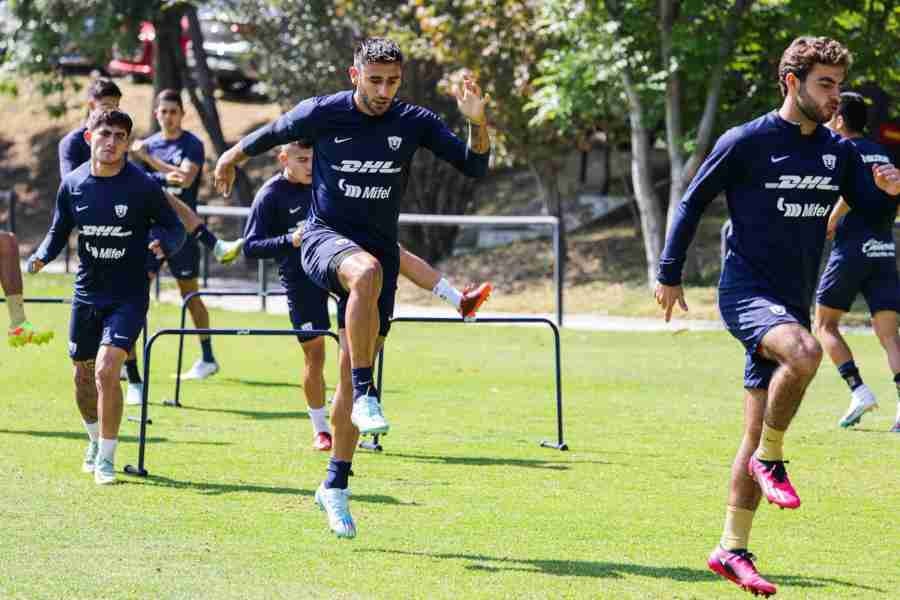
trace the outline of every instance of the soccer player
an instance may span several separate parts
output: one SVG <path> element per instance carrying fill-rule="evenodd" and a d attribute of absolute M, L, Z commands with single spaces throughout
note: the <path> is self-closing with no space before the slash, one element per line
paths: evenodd
<path fill-rule="evenodd" d="M 245 243 L 243 251 L 246 257 L 259 259 L 278 258 L 282 285 L 287 292 L 287 299 L 292 327 L 297 330 L 312 329 L 326 330 L 331 327 L 327 308 L 328 292 L 313 283 L 303 271 L 299 249 L 303 228 L 312 200 L 313 145 L 311 141 L 303 140 L 282 145 L 277 156 L 283 171 L 269 180 L 257 191 L 244 234 Z M 325 406 L 325 383 L 324 378 L 325 344 L 322 338 L 298 337 L 305 355 L 303 388 L 313 429 L 313 448 L 322 451 L 332 450 L 332 438 Z M 465 317 L 473 317 L 492 289 L 490 283 L 469 287 L 461 293 L 420 257 L 401 249 L 400 268 L 401 275 L 417 277 L 416 283 L 425 289 L 442 291 L 442 297 Z M 345 380 L 351 373 L 342 374 Z"/>
<path fill-rule="evenodd" d="M 90 439 L 83 463 L 83 471 L 93 473 L 97 484 L 115 483 L 114 459 L 123 406 L 119 377 L 120 369 L 143 327 L 149 302 L 149 280 L 145 267 L 148 247 L 158 255 L 175 254 L 185 240 L 185 230 L 158 185 L 139 168 L 125 159 L 132 127 L 131 117 L 117 110 L 97 110 L 88 118 L 85 137 L 91 148 L 91 158 L 64 178 L 59 188 L 51 227 L 40 247 L 28 262 L 28 272 L 37 273 L 60 253 L 73 229 L 78 228 L 78 253 L 80 261 L 75 283 L 70 326 L 69 354 L 74 363 L 75 397 Z"/>
<path fill-rule="evenodd" d="M 874 393 L 864 384 L 849 347 L 839 331 L 840 319 L 850 308 L 857 294 L 862 292 L 871 312 L 873 328 L 887 355 L 888 363 L 900 398 L 900 336 L 898 332 L 898 313 L 900 309 L 900 279 L 897 272 L 893 227 L 897 212 L 897 202 L 885 201 L 879 214 L 867 215 L 852 211 L 842 199 L 835 205 L 828 222 L 829 235 L 833 234 L 834 244 L 828 263 L 819 285 L 815 318 L 815 330 L 822 345 L 851 391 L 851 403 L 846 413 L 838 423 L 844 428 L 856 425 L 864 414 L 878 406 Z M 862 136 L 867 120 L 867 107 L 862 96 L 852 92 L 843 92 L 838 110 L 827 126 L 855 145 L 865 164 L 888 164 L 890 160 L 885 149 Z M 897 417 L 891 431 L 900 433 L 900 399 Z M 873 194 L 881 194 L 872 181 Z"/>
<path fill-rule="evenodd" d="M 0 232 L 0 282 L 6 297 L 6 303 L 9 314 L 8 342 L 11 347 L 20 347 L 29 343 L 40 344 L 49 342 L 54 336 L 53 331 L 44 331 L 33 326 L 27 319 L 24 305 L 22 276 L 19 261 L 18 241 L 12 232 Z"/>
<path fill-rule="evenodd" d="M 156 99 L 155 115 L 161 130 L 147 139 L 135 142 L 131 147 L 132 155 L 145 163 L 149 173 L 166 192 L 177 198 L 189 208 L 185 222 L 186 229 L 197 232 L 191 235 L 179 253 L 167 258 L 170 271 L 176 279 L 182 298 L 198 290 L 199 256 L 198 239 L 208 246 L 217 247 L 217 240 L 203 225 L 196 213 L 197 198 L 205 156 L 203 144 L 196 136 L 182 128 L 184 109 L 180 93 L 170 89 L 160 91 Z M 211 338 L 207 335 L 200 335 L 202 356 L 182 378 L 189 379 L 204 379 L 218 372 L 219 368 L 212 350 Z M 208 311 L 200 297 L 193 297 L 187 305 L 196 328 L 206 329 L 210 327 Z M 228 256 L 221 259 L 230 263 L 239 254 L 243 241 L 239 240 L 228 245 Z M 222 247 L 224 243 L 219 241 L 218 246 Z"/>
<path fill-rule="evenodd" d="M 413 154 L 423 146 L 471 177 L 481 177 L 488 171 L 490 143 L 485 114 L 485 102 L 476 83 L 468 78 L 456 93 L 458 107 L 471 126 L 468 145 L 452 133 L 432 111 L 396 99 L 402 76 L 403 55 L 398 45 L 389 39 L 375 38 L 360 41 L 348 72 L 355 89 L 305 100 L 276 121 L 253 132 L 219 158 L 215 173 L 217 189 L 227 195 L 233 184 L 237 164 L 278 145 L 305 138 L 314 141 L 313 200 L 301 243 L 303 269 L 318 286 L 338 295 L 342 369 L 351 368 L 351 382 L 340 380 L 334 400 L 332 418 L 334 445 L 326 479 L 316 491 L 316 501 L 327 514 L 330 527 L 340 537 L 355 537 L 356 527 L 349 510 L 348 476 L 359 433 L 387 433 L 389 426 L 382 412 L 371 372 L 375 355 L 389 328 L 399 270 L 398 205 L 405 188 Z"/>
<path fill-rule="evenodd" d="M 853 145 L 823 126 L 838 107 L 840 85 L 845 79 L 851 58 L 846 48 L 829 38 L 799 37 L 782 54 L 779 69 L 779 85 L 785 100 L 779 109 L 728 131 L 721 137 L 691 183 L 679 205 L 662 254 L 655 294 L 668 322 L 675 304 L 687 310 L 680 278 L 686 252 L 705 206 L 724 191 L 733 225 L 719 285 L 719 308 L 728 329 L 746 348 L 744 419 L 744 436 L 733 463 L 723 536 L 708 560 L 708 568 L 754 594 L 774 595 L 776 588 L 759 574 L 747 549 L 752 520 L 762 495 L 781 508 L 797 508 L 801 502 L 787 475 L 783 454 L 783 437 L 820 362 L 822 350 L 810 331 L 810 307 L 820 264 L 829 209 L 842 194 L 850 206 L 868 213 L 887 202 L 870 194 L 871 166 L 865 165 Z M 874 169 L 876 185 L 892 195 L 900 194 L 900 171 L 886 164 Z"/>

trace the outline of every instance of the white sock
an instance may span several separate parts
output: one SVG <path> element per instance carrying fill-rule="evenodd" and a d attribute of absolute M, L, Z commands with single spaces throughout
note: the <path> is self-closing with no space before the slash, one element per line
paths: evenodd
<path fill-rule="evenodd" d="M 315 435 L 321 432 L 331 433 L 328 421 L 328 413 L 327 408 L 323 406 L 320 408 L 308 408 L 308 414 L 312 423 Z"/>
<path fill-rule="evenodd" d="M 97 442 L 99 438 L 99 422 L 90 423 L 83 421 L 89 437 L 92 442 Z"/>
<path fill-rule="evenodd" d="M 118 441 L 117 438 L 109 439 L 99 438 L 99 454 L 101 458 L 114 462 L 114 456 Z"/>
<path fill-rule="evenodd" d="M 6 301 L 10 319 L 10 329 L 14 328 L 26 321 L 26 317 L 25 313 L 23 295 L 18 294 L 16 295 L 9 295 L 6 297 Z"/>
<path fill-rule="evenodd" d="M 459 309 L 462 296 L 461 292 L 449 283 L 446 279 L 442 277 L 431 292 L 435 295 L 440 298 L 455 308 Z"/>

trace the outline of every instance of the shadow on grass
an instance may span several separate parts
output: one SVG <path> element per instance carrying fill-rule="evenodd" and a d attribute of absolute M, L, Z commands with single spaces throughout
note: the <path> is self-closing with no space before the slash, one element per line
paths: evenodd
<path fill-rule="evenodd" d="M 251 484 L 231 484 L 200 481 L 179 480 L 163 476 L 150 474 L 146 477 L 133 476 L 122 480 L 130 484 L 178 489 L 191 490 L 207 495 L 220 495 L 232 493 L 256 493 L 307 497 L 312 498 L 315 494 L 315 489 L 309 489 Z M 391 496 L 367 494 L 352 494 L 352 501 L 399 506 L 418 506 L 413 502 L 403 502 Z"/>
<path fill-rule="evenodd" d="M 15 435 L 24 435 L 42 438 L 51 438 L 68 439 L 80 441 L 87 441 L 86 433 L 82 432 L 45 431 L 25 430 L 14 430 L 0 429 L 0 435 L 6 434 Z M 197 445 L 218 446 L 233 445 L 229 442 L 193 441 L 174 441 L 164 437 L 153 437 L 151 436 L 146 439 L 147 443 L 165 443 L 191 445 Z M 119 442 L 138 442 L 137 437 L 125 435 L 118 438 Z"/>
<path fill-rule="evenodd" d="M 599 561 L 537 559 L 520 559 L 505 557 L 494 557 L 478 554 L 417 552 L 374 548 L 372 549 L 357 549 L 356 552 L 373 552 L 405 556 L 412 556 L 435 559 L 467 561 L 466 569 L 475 571 L 496 572 L 506 571 L 563 576 L 606 578 L 620 578 L 624 576 L 637 576 L 671 580 L 681 582 L 703 582 L 722 581 L 722 578 L 705 569 L 698 569 L 683 567 L 661 567 L 628 563 L 620 563 Z M 805 588 L 819 588 L 833 585 L 883 593 L 887 590 L 828 577 L 817 577 L 765 574 L 766 578 L 777 584 Z"/>
<path fill-rule="evenodd" d="M 550 460 L 532 459 L 522 459 L 495 457 L 469 457 L 396 453 L 387 450 L 384 455 L 421 462 L 438 463 L 452 465 L 477 466 L 504 466 L 530 468 L 561 471 L 571 469 L 571 462 Z M 612 464 L 604 461 L 576 461 L 576 464 L 588 463 L 593 464 Z"/>
<path fill-rule="evenodd" d="M 304 411 L 262 411 L 231 409 L 205 408 L 182 405 L 176 410 L 230 414 L 247 417 L 253 419 L 259 420 L 282 419 L 309 419 L 308 413 Z"/>
<path fill-rule="evenodd" d="M 243 385 L 257 387 L 279 388 L 280 387 L 301 389 L 302 387 L 299 383 L 291 382 L 268 381 L 240 378 L 222 378 L 217 380 L 222 383 Z"/>

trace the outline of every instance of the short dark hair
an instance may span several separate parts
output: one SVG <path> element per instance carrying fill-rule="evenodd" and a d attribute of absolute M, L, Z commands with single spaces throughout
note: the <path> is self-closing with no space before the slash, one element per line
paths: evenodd
<path fill-rule="evenodd" d="M 177 90 L 173 89 L 163 89 L 158 94 L 156 98 L 156 104 L 157 108 L 162 102 L 172 102 L 177 104 L 183 113 L 184 109 L 181 93 Z"/>
<path fill-rule="evenodd" d="M 279 148 L 279 152 L 286 151 L 288 147 L 292 146 L 296 146 L 302 149 L 312 149 L 314 146 L 314 140 L 307 138 L 301 138 L 301 139 L 283 144 Z"/>
<path fill-rule="evenodd" d="M 361 67 L 366 64 L 386 64 L 395 63 L 402 64 L 404 61 L 404 56 L 398 44 L 392 40 L 387 38 L 367 38 L 358 41 L 354 54 L 354 65 Z"/>
<path fill-rule="evenodd" d="M 820 64 L 832 66 L 840 66 L 847 70 L 852 63 L 852 56 L 849 50 L 839 42 L 830 38 L 822 37 L 803 36 L 794 39 L 782 55 L 779 66 L 779 86 L 784 97 L 787 93 L 786 75 L 792 72 L 799 80 L 804 81 L 809 73 L 816 64 Z"/>
<path fill-rule="evenodd" d="M 863 95 L 853 92 L 842 92 L 840 103 L 837 113 L 843 118 L 846 128 L 855 133 L 862 133 L 866 127 L 868 120 L 868 108 Z"/>
<path fill-rule="evenodd" d="M 105 97 L 111 97 L 122 98 L 122 92 L 115 82 L 107 78 L 95 78 L 89 85 L 87 89 L 87 95 L 88 99 L 96 101 Z"/>
<path fill-rule="evenodd" d="M 126 130 L 129 136 L 132 131 L 133 123 L 131 117 L 125 112 L 118 110 L 96 110 L 90 114 L 87 121 L 86 128 L 89 131 L 93 131 L 103 125 L 120 127 Z"/>

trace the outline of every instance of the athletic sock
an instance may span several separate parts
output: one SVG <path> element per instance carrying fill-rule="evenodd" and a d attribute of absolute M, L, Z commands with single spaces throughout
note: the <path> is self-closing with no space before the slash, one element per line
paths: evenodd
<path fill-rule="evenodd" d="M 10 319 L 10 330 L 17 327 L 27 320 L 25 312 L 23 294 L 16 294 L 6 296 L 6 301 Z"/>
<path fill-rule="evenodd" d="M 354 399 L 359 396 L 363 395 L 367 392 L 369 387 L 373 384 L 372 367 L 352 368 L 351 375 L 352 384 L 354 391 Z"/>
<path fill-rule="evenodd" d="M 741 508 L 729 505 L 726 510 L 725 522 L 720 544 L 724 549 L 730 551 L 748 548 L 749 538 L 755 511 Z"/>
<path fill-rule="evenodd" d="M 328 421 L 328 412 L 325 406 L 318 408 L 308 408 L 308 414 L 312 423 L 315 435 L 321 432 L 331 433 Z"/>
<path fill-rule="evenodd" d="M 326 478 L 324 484 L 326 488 L 333 488 L 346 489 L 348 486 L 348 479 L 351 468 L 351 462 L 347 461 L 342 461 L 335 458 L 331 457 L 328 465 Z"/>
<path fill-rule="evenodd" d="M 442 277 L 432 290 L 432 294 L 443 300 L 455 308 L 459 309 L 462 297 L 462 293 L 449 283 L 446 279 Z"/>
<path fill-rule="evenodd" d="M 783 460 L 783 441 L 785 432 L 774 429 L 764 422 L 756 455 L 759 460 L 768 461 L 779 461 Z"/>
<path fill-rule="evenodd" d="M 99 439 L 99 422 L 88 423 L 87 421 L 83 421 L 84 425 L 89 437 L 92 442 L 97 442 Z"/>
<path fill-rule="evenodd" d="M 202 350 L 202 360 L 205 362 L 211 363 L 215 362 L 211 344 L 211 338 L 207 338 L 200 341 Z"/>
<path fill-rule="evenodd" d="M 101 437 L 99 440 L 99 454 L 101 458 L 114 462 L 114 458 L 117 445 L 117 438 L 109 439 L 105 439 Z"/>
<path fill-rule="evenodd" d="M 142 380 L 139 374 L 137 363 L 137 358 L 133 359 L 127 359 L 124 364 L 126 368 L 128 383 L 131 384 L 140 384 Z"/>
<path fill-rule="evenodd" d="M 850 360 L 837 367 L 840 375 L 845 381 L 852 392 L 853 391 L 864 383 L 863 382 L 854 361 Z"/>
<path fill-rule="evenodd" d="M 192 234 L 192 237 L 196 240 L 200 242 L 210 250 L 213 250 L 218 240 L 218 239 L 215 235 L 211 233 L 205 225 L 201 224 Z"/>

